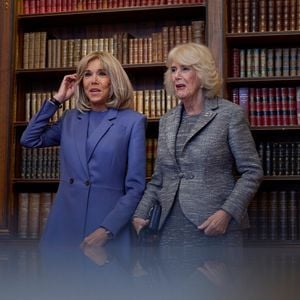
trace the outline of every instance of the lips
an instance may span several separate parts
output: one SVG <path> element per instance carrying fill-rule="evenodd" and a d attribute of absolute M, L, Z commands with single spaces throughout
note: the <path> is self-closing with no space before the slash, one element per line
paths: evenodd
<path fill-rule="evenodd" d="M 95 88 L 91 89 L 90 88 L 89 92 L 94 93 L 100 92 L 100 90 Z"/>

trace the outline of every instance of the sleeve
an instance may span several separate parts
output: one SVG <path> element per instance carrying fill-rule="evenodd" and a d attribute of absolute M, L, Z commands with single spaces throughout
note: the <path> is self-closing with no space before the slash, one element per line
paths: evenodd
<path fill-rule="evenodd" d="M 106 217 L 103 221 L 100 226 L 105 227 L 115 235 L 119 232 L 121 228 L 129 222 L 137 206 L 142 197 L 145 188 L 146 168 L 146 150 L 145 135 L 146 119 L 144 116 L 136 121 L 131 130 L 128 148 L 127 169 L 125 180 L 125 194 L 120 199 L 117 204 L 113 209 Z"/>
<path fill-rule="evenodd" d="M 56 146 L 60 144 L 61 128 L 62 124 L 62 120 L 64 116 L 55 123 L 50 126 L 50 118 L 54 115 L 58 108 L 58 107 L 54 105 L 48 101 L 44 101 L 43 105 L 39 111 L 30 121 L 27 127 L 23 133 L 20 140 L 21 145 L 30 148 L 46 147 L 51 146 Z"/>
<path fill-rule="evenodd" d="M 257 191 L 263 176 L 263 170 L 261 164 L 251 132 L 243 110 L 238 107 L 238 109 L 232 111 L 230 123 L 228 140 L 231 151 L 235 161 L 237 171 L 239 176 L 237 180 L 234 189 L 221 208 L 231 214 L 238 223 L 240 223 L 247 212 L 247 208 L 250 201 L 254 196 Z"/>

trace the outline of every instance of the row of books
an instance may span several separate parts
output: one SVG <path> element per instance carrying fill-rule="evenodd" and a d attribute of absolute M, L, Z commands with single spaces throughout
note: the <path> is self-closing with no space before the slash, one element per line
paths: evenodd
<path fill-rule="evenodd" d="M 21 147 L 21 164 L 20 177 L 23 179 L 53 179 L 58 180 L 59 176 L 60 161 L 59 160 L 59 147 L 55 147 L 33 148 L 29 148 Z M 157 142 L 157 138 L 147 138 L 146 143 L 146 149 L 145 149 L 147 158 L 146 171 L 147 177 L 151 177 L 154 169 L 154 164 L 156 156 Z"/>
<path fill-rule="evenodd" d="M 262 163 L 265 176 L 300 176 L 300 142 L 260 142 L 257 147 Z M 28 179 L 58 179 L 59 175 L 59 147 L 32 148 L 34 149 L 22 147 L 21 162 L 21 178 Z M 146 151 L 147 155 L 147 177 L 151 176 L 153 172 L 153 167 L 156 157 L 157 139 L 153 138 L 148 138 L 147 141 Z"/>
<path fill-rule="evenodd" d="M 228 5 L 228 9 L 230 17 L 228 19 L 228 31 L 231 33 L 263 32 L 282 31 L 295 31 L 300 30 L 300 0 L 233 0 L 227 1 Z"/>
<path fill-rule="evenodd" d="M 261 159 L 265 175 L 268 176 L 294 176 L 292 175 L 300 176 L 300 142 L 259 142 L 258 145 L 258 152 Z"/>
<path fill-rule="evenodd" d="M 24 179 L 59 179 L 59 169 L 60 165 L 59 156 L 59 147 L 55 146 L 56 147 L 32 148 L 28 148 L 22 147 L 21 152 L 21 171 L 20 176 Z"/>
<path fill-rule="evenodd" d="M 166 5 L 189 4 L 204 4 L 207 2 L 204 0 L 24 0 L 20 0 L 19 14 L 41 14 L 50 13 L 65 12 L 87 10 L 106 9 L 110 9 L 128 7 L 138 7 L 158 5 Z"/>
<path fill-rule="evenodd" d="M 163 115 L 169 110 L 174 107 L 178 104 L 178 99 L 174 96 L 167 95 L 164 89 L 157 89 L 155 90 L 140 90 L 134 92 L 134 109 L 148 117 L 149 119 L 154 118 L 154 119 L 159 118 Z"/>
<path fill-rule="evenodd" d="M 122 64 L 143 64 L 157 62 L 164 62 L 170 49 L 172 49 L 175 45 L 188 42 L 205 43 L 205 23 L 202 19 L 198 21 L 192 21 L 190 25 L 164 26 L 161 31 L 153 32 L 150 36 L 137 38 L 127 32 L 114 34 L 113 37 L 105 38 L 67 39 L 47 39 L 47 32 L 25 32 L 23 43 L 23 69 L 29 69 L 69 67 L 74 67 L 82 57 L 93 51 L 107 51 L 115 55 Z"/>
<path fill-rule="evenodd" d="M 18 194 L 18 236 L 21 238 L 30 238 L 34 239 L 39 238 L 43 231 L 46 223 L 51 206 L 55 197 L 55 193 L 46 192 L 38 193 L 33 192 L 29 193 L 23 192 Z"/>
<path fill-rule="evenodd" d="M 244 109 L 245 113 L 249 120 L 251 126 L 291 126 L 300 125 L 300 86 L 296 87 L 278 87 L 260 88 L 248 87 L 232 88 L 230 97 L 231 101 L 239 105 Z"/>
<path fill-rule="evenodd" d="M 52 97 L 55 93 L 55 91 L 51 92 L 29 92 L 25 94 L 25 121 L 28 122 L 40 109 L 44 101 L 48 99 L 51 99 Z M 73 109 L 76 107 L 74 95 L 68 101 L 66 101 L 62 104 L 62 108 L 57 110 L 57 111 L 51 119 L 50 121 L 54 122 L 58 120 L 62 115 L 65 110 L 69 109 Z"/>
<path fill-rule="evenodd" d="M 250 229 L 248 239 L 269 240 L 300 240 L 300 195 L 299 191 L 293 190 L 286 191 L 281 189 L 280 191 L 259 192 L 250 204 L 248 210 L 251 229 Z M 40 193 L 32 192 L 30 193 L 18 193 L 18 236 L 21 238 L 38 238 L 43 230 L 56 193 L 44 192 Z"/>
<path fill-rule="evenodd" d="M 148 90 L 142 90 L 134 91 L 133 109 L 143 114 L 149 118 L 159 118 L 163 115 L 169 110 L 174 107 L 178 104 L 178 99 L 174 96 L 167 95 L 164 89 L 158 89 L 152 90 L 146 89 Z M 29 92 L 25 94 L 25 121 L 27 122 L 38 112 L 42 105 L 45 100 L 51 98 L 55 92 Z M 50 121 L 54 122 L 58 120 L 62 115 L 65 110 L 69 109 L 73 109 L 76 107 L 75 98 L 71 97 L 70 99 L 62 104 L 62 108 L 58 110 L 51 119 Z"/>
<path fill-rule="evenodd" d="M 300 48 L 294 47 L 289 48 L 241 48 L 243 49 L 235 48 L 232 49 L 232 59 L 231 76 L 236 77 L 244 78 L 263 77 L 270 77 L 277 76 L 275 77 L 286 76 L 300 76 Z"/>
<path fill-rule="evenodd" d="M 297 190 L 281 190 L 277 191 L 273 190 L 274 191 L 263 191 L 259 192 L 250 204 L 248 209 L 250 224 L 251 227 L 249 233 L 248 238 L 254 240 L 300 240 L 300 192 Z"/>

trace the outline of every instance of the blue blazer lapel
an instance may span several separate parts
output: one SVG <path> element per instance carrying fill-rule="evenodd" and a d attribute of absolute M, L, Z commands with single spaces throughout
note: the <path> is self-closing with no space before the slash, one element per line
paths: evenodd
<path fill-rule="evenodd" d="M 95 130 L 91 136 L 89 138 L 89 142 L 90 150 L 89 155 L 87 158 L 87 162 L 90 159 L 97 145 L 102 138 L 109 130 L 113 125 L 117 115 L 118 111 L 114 109 L 109 109 L 109 110 L 105 117 L 101 123 Z"/>

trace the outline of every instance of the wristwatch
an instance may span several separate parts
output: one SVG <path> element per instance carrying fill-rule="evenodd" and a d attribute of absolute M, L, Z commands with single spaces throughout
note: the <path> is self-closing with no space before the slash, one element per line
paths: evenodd
<path fill-rule="evenodd" d="M 50 102 L 59 108 L 62 107 L 62 103 L 58 101 L 58 100 L 53 97 L 50 99 L 49 100 Z"/>

